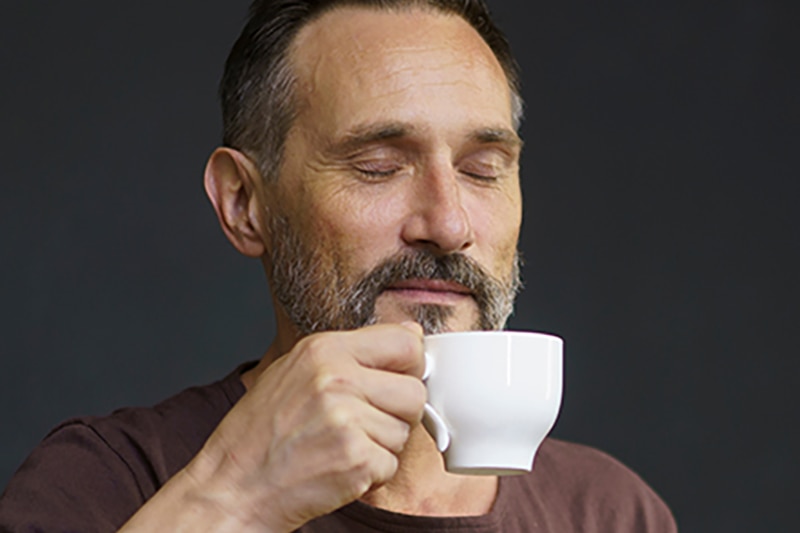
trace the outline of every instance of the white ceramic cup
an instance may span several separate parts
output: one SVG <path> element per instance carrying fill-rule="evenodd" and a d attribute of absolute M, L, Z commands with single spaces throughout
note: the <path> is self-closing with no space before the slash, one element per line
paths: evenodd
<path fill-rule="evenodd" d="M 534 457 L 540 445 L 555 423 L 561 403 L 563 342 L 561 338 L 543 333 L 511 331 L 472 332 L 446 333 L 426 336 L 424 340 L 426 365 L 424 380 L 429 393 L 422 423 L 436 441 L 438 448 L 444 455 L 446 469 L 450 472 L 466 474 L 509 475 L 532 471 Z"/>

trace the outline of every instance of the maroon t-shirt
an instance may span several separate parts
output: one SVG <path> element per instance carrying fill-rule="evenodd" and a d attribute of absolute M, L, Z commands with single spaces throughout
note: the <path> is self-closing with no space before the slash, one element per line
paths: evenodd
<path fill-rule="evenodd" d="M 245 392 L 239 376 L 248 366 L 244 365 L 224 379 L 208 386 L 191 388 L 151 408 L 125 408 L 105 417 L 87 417 L 68 421 L 54 429 L 25 461 L 0 497 L 0 532 L 26 533 L 41 532 L 113 532 L 123 525 L 166 481 L 192 459 L 221 420 Z M 475 517 L 423 517 L 392 513 L 357 501 L 301 527 L 301 533 L 448 532 L 523 533 L 676 532 L 676 525 L 666 505 L 637 475 L 609 456 L 592 448 L 547 438 L 537 454 L 532 474 L 500 478 L 499 493 L 489 514 Z"/>

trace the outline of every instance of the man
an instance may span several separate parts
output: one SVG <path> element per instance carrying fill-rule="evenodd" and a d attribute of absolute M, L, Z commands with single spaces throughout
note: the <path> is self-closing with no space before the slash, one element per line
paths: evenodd
<path fill-rule="evenodd" d="M 229 57 L 222 86 L 226 144 L 211 155 L 205 173 L 206 189 L 228 240 L 244 255 L 261 258 L 271 285 L 278 334 L 262 360 L 242 367 L 219 383 L 186 391 L 151 409 L 125 409 L 108 417 L 72 420 L 51 433 L 20 469 L 0 503 L 0 527 L 10 531 L 212 531 L 262 532 L 311 531 L 675 531 L 669 510 L 637 476 L 600 452 L 550 439 L 542 445 L 533 474 L 512 478 L 448 475 L 433 441 L 420 424 L 424 402 L 422 334 L 438 330 L 502 329 L 518 286 L 517 243 L 522 214 L 518 174 L 520 101 L 513 64 L 505 42 L 479 1 L 255 1 L 248 24 Z"/>

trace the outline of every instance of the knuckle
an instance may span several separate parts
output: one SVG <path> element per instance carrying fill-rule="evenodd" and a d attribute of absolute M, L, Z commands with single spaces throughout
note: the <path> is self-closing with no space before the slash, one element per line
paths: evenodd
<path fill-rule="evenodd" d="M 336 458 L 335 462 L 341 472 L 356 472 L 367 467 L 368 462 L 369 450 L 364 438 L 358 432 L 353 430 L 348 427 L 343 427 L 337 434 L 335 440 Z"/>
<path fill-rule="evenodd" d="M 320 408 L 324 418 L 326 426 L 334 430 L 349 430 L 352 426 L 352 420 L 353 416 L 351 411 L 345 406 L 329 395 L 322 395 L 319 400 Z M 347 436 L 350 431 L 344 431 L 342 435 Z"/>
<path fill-rule="evenodd" d="M 337 399 L 343 394 L 357 394 L 358 388 L 351 375 L 331 363 L 328 363 L 321 367 L 317 368 L 310 380 L 310 391 L 313 399 L 317 401 L 323 409 L 331 409 L 338 405 Z"/>
<path fill-rule="evenodd" d="M 412 389 L 411 394 L 412 401 L 416 402 L 419 409 L 422 409 L 428 397 L 428 392 L 427 388 L 424 383 L 420 380 L 414 379 L 411 385 Z"/>
<path fill-rule="evenodd" d="M 406 407 L 408 415 L 408 420 L 414 422 L 421 420 L 423 413 L 425 404 L 428 398 L 427 388 L 425 386 L 420 380 L 415 379 L 410 381 L 408 386 Z"/>
<path fill-rule="evenodd" d="M 402 338 L 404 350 L 408 355 L 412 356 L 421 353 L 423 346 L 422 338 L 413 332 L 403 327 L 402 332 Z"/>
<path fill-rule="evenodd" d="M 331 389 L 332 385 L 336 380 L 336 377 L 332 375 L 328 369 L 323 367 L 321 368 L 317 368 L 311 379 L 310 384 L 311 393 L 315 399 L 325 407 L 327 406 L 326 401 L 327 396 L 326 393 Z"/>
<path fill-rule="evenodd" d="M 410 365 L 422 365 L 424 358 L 424 346 L 420 338 L 412 337 L 406 348 L 406 356 Z M 420 374 L 422 373 L 422 369 L 420 367 Z"/>
<path fill-rule="evenodd" d="M 380 461 L 372 475 L 371 482 L 372 485 L 379 485 L 387 482 L 393 478 L 399 466 L 399 460 L 396 455 L 386 452 L 380 459 Z"/>
<path fill-rule="evenodd" d="M 316 333 L 306 336 L 298 342 L 298 346 L 304 357 L 313 362 L 325 362 L 329 361 L 337 355 L 347 351 L 344 340 L 345 336 L 343 332 L 333 331 Z"/>
<path fill-rule="evenodd" d="M 347 387 L 350 382 L 348 365 L 344 364 L 341 356 L 343 350 L 336 335 L 316 334 L 303 339 L 302 356 L 310 375 L 310 385 L 312 393 L 321 393 L 338 388 Z"/>
<path fill-rule="evenodd" d="M 399 460 L 394 454 L 384 450 L 373 454 L 370 459 L 360 463 L 349 472 L 349 477 L 351 486 L 358 496 L 362 495 L 372 488 L 384 484 L 393 478 L 399 466 Z"/>
<path fill-rule="evenodd" d="M 350 471 L 348 477 L 350 489 L 352 493 L 352 497 L 356 498 L 361 496 L 367 492 L 373 485 L 373 474 L 364 466 Z"/>
<path fill-rule="evenodd" d="M 299 347 L 305 359 L 312 364 L 319 364 L 325 361 L 325 354 L 330 352 L 330 343 L 324 335 L 320 334 L 313 334 L 300 340 Z"/>
<path fill-rule="evenodd" d="M 400 422 L 397 431 L 397 436 L 393 444 L 390 449 L 393 453 L 401 453 L 404 449 L 410 435 L 410 425 L 404 422 Z"/>

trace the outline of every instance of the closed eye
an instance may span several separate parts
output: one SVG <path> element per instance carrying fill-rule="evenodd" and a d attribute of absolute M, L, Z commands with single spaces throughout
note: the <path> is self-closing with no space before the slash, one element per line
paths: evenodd
<path fill-rule="evenodd" d="M 457 165 L 459 172 L 463 175 L 485 183 L 489 183 L 497 181 L 512 172 L 515 160 L 514 156 L 502 150 L 495 147 L 487 147 L 470 153 L 461 159 Z"/>
<path fill-rule="evenodd" d="M 483 181 L 489 182 L 496 181 L 499 177 L 498 173 L 493 169 L 488 169 L 479 171 L 473 170 L 461 170 L 461 173 L 468 177 Z"/>
<path fill-rule="evenodd" d="M 353 168 L 362 175 L 371 178 L 383 178 L 390 177 L 403 169 L 403 165 L 395 161 L 389 160 L 366 160 L 353 163 Z"/>
<path fill-rule="evenodd" d="M 498 180 L 504 173 L 503 168 L 491 163 L 485 163 L 474 160 L 463 162 L 458 171 L 463 175 L 483 182 L 493 182 Z"/>
<path fill-rule="evenodd" d="M 372 177 L 376 178 L 389 177 L 393 175 L 399 171 L 399 168 L 397 168 L 386 170 L 376 170 L 360 168 L 355 169 L 360 173 L 365 176 Z"/>

